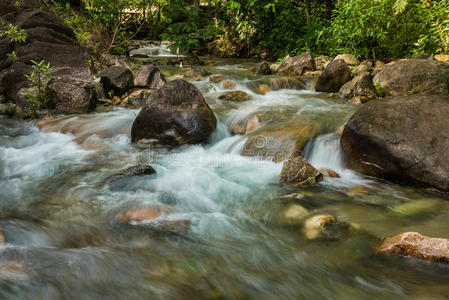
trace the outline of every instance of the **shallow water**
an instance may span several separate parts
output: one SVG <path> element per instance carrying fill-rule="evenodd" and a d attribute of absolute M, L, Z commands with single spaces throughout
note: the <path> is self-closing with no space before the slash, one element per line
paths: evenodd
<path fill-rule="evenodd" d="M 173 151 L 130 144 L 129 130 L 138 111 L 116 108 L 113 112 L 64 117 L 39 123 L 0 119 L 0 229 L 8 243 L 0 247 L 0 298 L 41 299 L 246 299 L 392 299 L 397 297 L 443 299 L 449 297 L 449 273 L 446 265 L 432 264 L 411 259 L 379 256 L 373 252 L 379 238 L 405 231 L 417 231 L 426 235 L 449 238 L 449 213 L 447 200 L 417 188 L 403 187 L 362 176 L 344 167 L 336 131 L 357 108 L 326 96 L 307 91 L 283 90 L 257 96 L 253 89 L 269 79 L 248 75 L 249 62 L 229 65 L 221 64 L 211 69 L 237 82 L 237 89 L 245 91 L 252 96 L 252 100 L 239 104 L 216 103 L 215 98 L 222 90 L 219 84 L 212 84 L 206 79 L 195 83 L 219 118 L 218 128 L 207 145 L 183 147 Z M 288 112 L 289 119 L 319 120 L 326 124 L 323 134 L 310 141 L 303 154 L 315 167 L 334 169 L 342 178 L 326 178 L 318 187 L 296 190 L 276 185 L 283 164 L 257 158 L 244 157 L 239 154 L 247 138 L 229 133 L 228 127 L 250 114 L 262 110 Z M 356 228 L 331 239 L 308 239 L 302 225 L 285 225 L 281 217 L 284 210 L 293 201 L 302 205 L 313 214 L 331 213 Z M 191 221 L 188 232 L 166 232 L 151 222 L 138 222 L 128 225 L 117 223 L 117 215 L 131 208 L 148 205 L 166 207 L 171 211 L 158 219 L 170 221 Z M 150 163 L 158 174 L 124 179 L 110 185 L 104 184 L 106 178 L 128 167 Z M 298 191 L 305 196 L 300 200 L 284 200 L 279 197 Z M 361 193 L 353 187 L 365 186 Z"/>

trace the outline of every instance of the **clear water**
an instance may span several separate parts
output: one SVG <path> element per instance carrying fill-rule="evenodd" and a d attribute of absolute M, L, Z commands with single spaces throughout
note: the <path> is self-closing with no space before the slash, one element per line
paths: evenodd
<path fill-rule="evenodd" d="M 449 213 L 447 200 L 416 188 L 399 186 L 363 177 L 343 167 L 337 130 L 357 108 L 331 99 L 324 95 L 304 91 L 286 90 L 271 92 L 263 96 L 253 93 L 254 87 L 269 79 L 248 75 L 248 63 L 215 66 L 213 71 L 223 73 L 254 98 L 242 104 L 215 103 L 215 97 L 222 90 L 219 84 L 210 84 L 207 79 L 196 83 L 219 118 L 219 125 L 209 144 L 202 146 L 185 146 L 173 152 L 130 144 L 129 131 L 137 111 L 117 108 L 113 112 L 63 117 L 36 123 L 0 119 L 0 229 L 8 243 L 0 247 L 0 299 L 325 299 L 444 299 L 449 297 L 449 273 L 446 265 L 428 263 L 406 258 L 380 256 L 373 252 L 379 238 L 405 231 L 417 231 L 427 235 L 449 238 Z M 314 166 L 332 169 L 340 174 L 341 178 L 328 178 L 317 187 L 296 190 L 276 185 L 283 164 L 239 155 L 246 138 L 229 134 L 228 127 L 253 112 L 262 110 L 285 111 L 294 111 L 290 118 L 326 121 L 328 130 L 307 144 L 305 155 Z M 282 222 L 282 211 L 293 201 L 302 205 L 313 214 L 330 213 L 358 228 L 333 240 L 308 240 L 301 225 L 287 226 Z M 126 225 L 118 224 L 116 216 L 132 208 L 146 205 L 165 206 L 170 212 L 158 218 L 169 221 L 191 221 L 188 233 L 163 232 L 148 221 Z M 103 184 L 106 178 L 128 167 L 140 164 L 150 164 L 157 170 L 156 175 L 129 178 L 112 185 Z M 303 193 L 303 199 L 289 201 L 279 197 L 294 192 Z M 403 210 L 403 204 L 424 203 L 419 210 Z M 354 193 L 354 187 L 366 187 L 366 193 Z"/>

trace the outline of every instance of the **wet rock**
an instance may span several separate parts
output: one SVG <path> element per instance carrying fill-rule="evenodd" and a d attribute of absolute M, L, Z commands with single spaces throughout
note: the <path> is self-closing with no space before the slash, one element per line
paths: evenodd
<path fill-rule="evenodd" d="M 266 84 L 263 84 L 261 85 L 257 88 L 255 92 L 258 94 L 263 95 L 264 95 L 271 91 L 271 87 Z"/>
<path fill-rule="evenodd" d="M 262 75 L 269 75 L 271 74 L 271 70 L 269 64 L 265 61 L 258 64 L 254 67 L 253 67 L 251 71 L 253 74 Z"/>
<path fill-rule="evenodd" d="M 321 168 L 317 170 L 319 171 L 319 172 L 323 174 L 324 177 L 336 178 L 340 178 L 340 175 L 336 172 L 330 169 Z"/>
<path fill-rule="evenodd" d="M 209 80 L 214 83 L 220 83 L 220 82 L 225 80 L 226 79 L 224 75 L 220 74 L 214 74 L 209 77 Z"/>
<path fill-rule="evenodd" d="M 272 90 L 289 89 L 294 89 L 301 90 L 306 89 L 306 86 L 302 82 L 297 79 L 291 78 L 275 78 L 270 81 L 270 85 Z"/>
<path fill-rule="evenodd" d="M 332 60 L 330 57 L 321 55 L 315 58 L 314 57 L 315 65 L 317 70 L 324 70 L 325 68 Z"/>
<path fill-rule="evenodd" d="M 156 173 L 156 172 L 151 166 L 147 165 L 141 165 L 137 166 L 131 167 L 121 172 L 111 176 L 105 180 L 106 185 L 107 184 L 112 184 L 117 181 L 121 179 L 136 176 L 151 175 Z"/>
<path fill-rule="evenodd" d="M 282 75 L 297 76 L 301 76 L 306 71 L 311 71 L 315 70 L 315 62 L 312 56 L 308 51 L 298 56 L 293 57 L 287 56 L 283 63 L 277 69 L 276 73 Z"/>
<path fill-rule="evenodd" d="M 341 59 L 337 59 L 332 61 L 325 69 L 319 78 L 314 89 L 318 92 L 323 92 L 334 93 L 339 91 L 342 86 L 346 83 L 351 80 L 351 72 L 347 64 Z"/>
<path fill-rule="evenodd" d="M 323 180 L 323 175 L 317 170 L 306 160 L 300 156 L 296 156 L 291 158 L 284 163 L 281 173 L 279 181 L 280 184 L 292 184 L 296 186 L 315 185 L 319 182 Z"/>
<path fill-rule="evenodd" d="M 360 97 L 364 97 L 367 99 L 372 99 L 376 97 L 376 90 L 372 78 L 371 74 L 366 72 L 359 75 L 353 79 L 342 86 L 339 92 L 339 96 L 346 98 Z"/>
<path fill-rule="evenodd" d="M 359 197 L 364 195 L 370 192 L 371 190 L 371 189 L 365 186 L 356 186 L 349 189 L 346 194 L 351 197 Z"/>
<path fill-rule="evenodd" d="M 316 122 L 311 122 L 300 120 L 296 121 L 284 122 L 271 122 L 257 129 L 250 133 L 241 153 L 244 156 L 260 157 L 272 159 L 276 162 L 279 162 L 289 158 L 292 155 L 300 154 L 310 140 L 324 131 L 324 124 Z"/>
<path fill-rule="evenodd" d="M 223 81 L 222 85 L 223 89 L 234 89 L 236 85 L 237 84 L 233 82 L 228 80 L 224 80 L 226 81 Z"/>
<path fill-rule="evenodd" d="M 229 91 L 231 92 L 226 92 L 222 93 L 218 96 L 218 100 L 221 101 L 222 101 L 243 102 L 251 99 L 251 96 L 246 93 L 242 91 Z"/>
<path fill-rule="evenodd" d="M 172 214 L 171 210 L 165 207 L 155 206 L 146 206 L 131 209 L 125 213 L 117 215 L 116 220 L 123 224 L 139 225 L 143 225 L 148 226 L 156 230 L 164 232 L 172 232 L 182 234 L 186 234 L 190 229 L 191 224 L 190 220 L 184 219 L 167 219 L 162 217 Z"/>
<path fill-rule="evenodd" d="M 368 98 L 363 96 L 357 96 L 350 98 L 348 101 L 349 103 L 358 105 L 364 103 L 368 101 Z"/>
<path fill-rule="evenodd" d="M 95 100 L 98 102 L 104 102 L 106 98 L 106 96 L 104 88 L 99 79 L 96 79 L 92 84 L 93 91 Z"/>
<path fill-rule="evenodd" d="M 304 230 L 305 234 L 308 239 L 325 238 L 332 236 L 332 230 L 335 225 L 340 225 L 336 218 L 332 215 L 328 214 L 323 214 L 321 215 L 316 215 L 310 218 L 305 221 Z"/>
<path fill-rule="evenodd" d="M 309 214 L 308 210 L 302 206 L 297 204 L 291 204 L 284 210 L 283 215 L 283 223 L 291 225 L 297 225 L 303 223 L 306 218 Z"/>
<path fill-rule="evenodd" d="M 211 73 L 207 70 L 202 68 L 198 68 L 192 69 L 193 68 L 190 68 L 186 69 L 183 75 L 184 78 L 195 79 L 200 78 L 200 81 L 202 77 L 209 76 L 210 74 Z"/>
<path fill-rule="evenodd" d="M 133 75 L 130 69 L 126 67 L 120 66 L 113 66 L 106 69 L 99 74 L 100 80 L 104 87 L 105 90 L 108 95 L 110 91 L 113 91 L 113 94 L 119 96 L 123 95 L 127 90 L 132 88 L 134 82 Z"/>
<path fill-rule="evenodd" d="M 273 111 L 267 110 L 269 111 L 258 111 L 250 114 L 232 126 L 231 125 L 230 131 L 234 134 L 248 134 L 253 131 L 272 121 L 286 120 L 292 117 L 292 115 L 297 111 L 293 110 L 288 110 Z"/>
<path fill-rule="evenodd" d="M 131 132 L 131 137 L 133 142 L 137 142 L 144 139 L 153 140 L 157 144 L 174 147 L 186 144 L 192 144 L 205 143 L 216 128 L 217 121 L 213 112 L 204 99 L 200 91 L 194 86 L 186 81 L 177 79 L 165 84 L 162 88 L 158 89 L 151 93 L 146 105 L 140 112 L 133 124 Z"/>
<path fill-rule="evenodd" d="M 7 39 L 0 40 L 0 72 L 1 76 L 0 89 L 6 93 L 17 105 L 17 110 L 22 112 L 24 117 L 28 116 L 27 101 L 21 101 L 19 91 L 29 88 L 30 81 L 24 76 L 30 74 L 32 70 L 30 60 L 45 61 L 51 64 L 50 74 L 53 82 L 53 94 L 49 103 L 42 109 L 51 109 L 56 112 L 71 113 L 85 113 L 91 111 L 95 104 L 92 89 L 92 75 L 88 63 L 88 57 L 85 51 L 80 47 L 73 31 L 54 16 L 38 9 L 27 8 L 28 3 L 16 7 L 13 1 L 8 0 L 3 1 L 6 5 L 13 4 L 11 13 L 3 16 L 6 21 L 27 30 L 27 40 L 23 43 L 15 43 Z M 17 58 L 14 62 L 5 55 L 13 51 L 17 52 Z"/>
<path fill-rule="evenodd" d="M 28 268 L 25 264 L 17 260 L 10 259 L 12 260 L 6 260 L 0 261 L 0 280 L 7 282 L 13 282 L 17 283 L 19 281 L 26 281 L 30 280 L 33 275 L 34 275 L 32 270 Z"/>
<path fill-rule="evenodd" d="M 333 59 L 335 60 L 342 59 L 347 65 L 351 66 L 355 66 L 360 64 L 360 61 L 353 56 L 354 55 L 348 54 L 340 54 L 342 55 L 338 55 Z"/>
<path fill-rule="evenodd" d="M 166 83 L 166 79 L 165 78 L 158 68 L 151 65 L 146 65 L 141 67 L 138 71 L 134 80 L 134 86 L 139 87 L 143 87 L 149 89 L 156 89 L 161 87 Z"/>
<path fill-rule="evenodd" d="M 425 59 L 409 59 L 399 61 L 391 65 L 385 65 L 375 71 L 374 84 L 380 86 L 382 93 L 386 96 L 404 96 L 412 94 L 420 94 L 449 95 L 449 81 L 446 79 L 449 78 L 449 64 L 442 62 Z"/>
<path fill-rule="evenodd" d="M 379 253 L 392 254 L 396 254 L 404 256 L 408 256 L 420 259 L 423 259 L 431 261 L 449 263 L 449 240 L 440 238 L 432 238 L 424 236 L 417 232 L 405 232 L 389 238 L 385 238 L 376 250 Z"/>
<path fill-rule="evenodd" d="M 123 99 L 120 104 L 120 106 L 128 108 L 137 109 L 141 108 L 145 105 L 147 100 L 151 93 L 151 89 L 133 89 L 129 94 L 129 91 L 123 95 Z"/>
<path fill-rule="evenodd" d="M 341 144 L 347 165 L 363 174 L 405 183 L 412 183 L 444 190 L 449 190 L 449 156 L 443 155 L 449 147 L 449 130 L 441 130 L 449 127 L 449 98 L 441 96 L 411 95 L 413 96 L 387 98 L 382 101 L 372 101 L 362 106 L 351 118 L 346 125 L 341 138 Z"/>
<path fill-rule="evenodd" d="M 410 216 L 415 216 L 424 214 L 434 210 L 439 206 L 439 202 L 437 200 L 427 199 L 419 199 L 421 200 L 417 200 L 409 202 L 408 202 L 398 205 L 393 206 L 391 209 L 395 212 L 401 215 Z"/>

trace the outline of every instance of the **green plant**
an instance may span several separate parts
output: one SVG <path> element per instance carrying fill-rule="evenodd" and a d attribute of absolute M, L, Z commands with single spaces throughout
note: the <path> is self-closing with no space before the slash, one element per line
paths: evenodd
<path fill-rule="evenodd" d="M 27 38 L 27 32 L 23 29 L 19 28 L 19 27 L 12 24 L 8 24 L 7 26 L 3 26 L 7 28 L 0 28 L 0 36 L 5 36 L 9 38 L 12 42 L 16 42 L 21 43 L 25 42 Z"/>
<path fill-rule="evenodd" d="M 26 96 L 27 100 L 35 107 L 40 107 L 46 105 L 49 100 L 49 94 L 52 88 L 52 84 L 50 82 L 51 77 L 49 71 L 51 67 L 50 63 L 43 60 L 39 62 L 31 60 L 32 65 L 32 69 L 31 73 L 25 76 L 30 82 L 30 86 L 31 88 Z"/>
<path fill-rule="evenodd" d="M 17 55 L 16 51 L 12 51 L 11 53 L 5 55 L 13 61 L 16 61 L 17 59 Z"/>
<path fill-rule="evenodd" d="M 376 98 L 379 99 L 385 97 L 385 94 L 382 86 L 380 82 L 375 82 L 375 88 Z"/>

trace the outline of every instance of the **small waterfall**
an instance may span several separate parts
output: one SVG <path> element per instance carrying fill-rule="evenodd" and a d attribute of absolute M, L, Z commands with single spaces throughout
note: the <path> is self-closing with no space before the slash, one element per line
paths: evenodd
<path fill-rule="evenodd" d="M 345 186 L 366 185 L 370 183 L 371 181 L 362 177 L 357 173 L 349 169 L 344 167 L 343 163 L 342 152 L 340 144 L 340 137 L 337 133 L 332 133 L 319 136 L 312 141 L 308 143 L 304 151 L 304 157 L 317 169 L 323 168 L 330 169 L 338 173 L 341 177 L 337 180 L 333 179 L 327 179 L 326 182 L 334 186 Z"/>
<path fill-rule="evenodd" d="M 137 49 L 130 51 L 130 56 L 133 57 L 146 57 L 153 58 L 157 57 L 161 58 L 166 57 L 180 57 L 180 55 L 174 54 L 170 51 L 169 45 L 160 43 L 149 43 L 151 44 L 144 45 Z"/>

